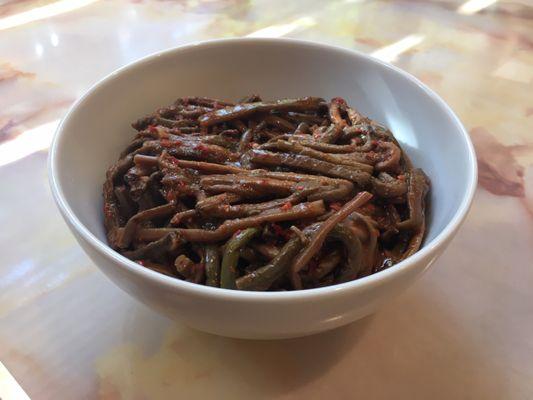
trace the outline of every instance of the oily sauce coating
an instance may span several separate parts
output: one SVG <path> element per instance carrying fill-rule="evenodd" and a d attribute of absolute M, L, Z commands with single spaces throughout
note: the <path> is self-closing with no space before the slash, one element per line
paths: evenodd
<path fill-rule="evenodd" d="M 422 170 L 414 168 L 390 131 L 361 114 L 339 97 L 328 101 L 315 97 L 264 101 L 257 95 L 251 95 L 236 103 L 201 97 L 181 98 L 132 124 L 137 133 L 115 164 L 108 169 L 103 189 L 105 229 L 110 246 L 133 261 L 163 274 L 194 283 L 229 289 L 272 291 L 316 288 L 357 279 L 380 271 L 415 253 L 421 245 L 425 231 L 425 205 L 430 182 Z"/>

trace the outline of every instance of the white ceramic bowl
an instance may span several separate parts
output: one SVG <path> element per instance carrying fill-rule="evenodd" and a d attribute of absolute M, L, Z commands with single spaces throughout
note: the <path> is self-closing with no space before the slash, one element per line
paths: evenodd
<path fill-rule="evenodd" d="M 154 54 L 118 70 L 97 83 L 73 105 L 59 126 L 51 148 L 49 162 L 51 187 L 61 213 L 80 244 L 98 267 L 121 288 L 150 307 L 197 329 L 221 335 L 245 338 L 283 338 L 309 335 L 344 325 L 369 314 L 410 285 L 444 250 L 463 221 L 471 203 L 476 184 L 477 171 L 474 150 L 465 129 L 449 107 L 433 92 L 413 77 L 395 67 L 354 51 L 310 42 L 280 39 L 230 39 L 193 44 Z M 199 95 L 234 100 L 251 93 L 260 93 L 265 99 L 292 98 L 301 96 L 342 97 L 365 114 L 389 127 L 401 143 L 415 165 L 424 169 L 432 181 L 428 229 L 425 243 L 418 253 L 385 271 L 348 283 L 311 290 L 288 292 L 242 292 L 196 285 L 156 273 L 125 258 L 107 246 L 102 221 L 102 185 L 107 167 L 112 164 L 133 136 L 132 121 L 179 97 Z"/>

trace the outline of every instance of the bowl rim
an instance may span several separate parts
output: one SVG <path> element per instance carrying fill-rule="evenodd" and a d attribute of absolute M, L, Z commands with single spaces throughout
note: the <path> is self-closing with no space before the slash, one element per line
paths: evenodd
<path fill-rule="evenodd" d="M 306 40 L 287 38 L 227 38 L 193 42 L 155 52 L 118 68 L 95 83 L 79 98 L 72 104 L 56 129 L 50 148 L 48 160 L 49 182 L 54 199 L 63 217 L 71 228 L 78 234 L 94 249 L 115 263 L 120 264 L 139 277 L 150 280 L 159 285 L 185 292 L 189 294 L 203 297 L 237 301 L 243 300 L 250 301 L 272 302 L 292 300 L 306 301 L 319 297 L 339 296 L 348 291 L 376 286 L 392 280 L 424 259 L 437 254 L 438 249 L 451 239 L 464 220 L 471 206 L 477 183 L 477 165 L 474 147 L 466 130 L 449 105 L 432 90 L 415 77 L 400 68 L 359 51 L 338 46 Z M 269 292 L 243 291 L 211 287 L 188 282 L 161 274 L 144 267 L 118 253 L 98 238 L 78 219 L 65 198 L 59 176 L 58 158 L 65 131 L 64 128 L 71 116 L 96 90 L 110 82 L 117 76 L 160 59 L 199 48 L 205 49 L 221 46 L 235 46 L 241 44 L 265 44 L 314 48 L 318 50 L 338 52 L 351 57 L 364 59 L 385 68 L 416 85 L 433 101 L 437 104 L 452 122 L 461 135 L 467 149 L 468 157 L 467 186 L 458 209 L 444 228 L 429 242 L 413 255 L 387 269 L 371 275 L 351 281 L 320 288 L 281 292 Z"/>

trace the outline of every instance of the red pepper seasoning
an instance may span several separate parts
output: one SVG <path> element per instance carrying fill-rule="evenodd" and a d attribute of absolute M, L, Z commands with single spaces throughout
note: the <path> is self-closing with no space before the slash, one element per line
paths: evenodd
<path fill-rule="evenodd" d="M 179 160 L 174 157 L 167 157 L 166 160 L 172 164 L 178 166 L 179 164 Z"/>
<path fill-rule="evenodd" d="M 272 223 L 271 225 L 275 235 L 281 237 L 285 239 L 289 239 L 290 237 L 290 235 L 288 231 L 284 229 L 279 225 L 275 223 Z"/>
<path fill-rule="evenodd" d="M 107 203 L 105 203 L 104 208 L 104 213 L 107 218 L 112 218 L 113 216 L 113 206 L 111 204 Z"/>
<path fill-rule="evenodd" d="M 373 215 L 376 211 L 376 206 L 371 203 L 368 203 L 366 204 L 360 208 L 360 212 L 366 215 Z"/>
<path fill-rule="evenodd" d="M 168 191 L 165 193 L 165 197 L 168 202 L 174 202 L 177 198 L 177 194 L 173 191 Z"/>
<path fill-rule="evenodd" d="M 365 154 L 365 159 L 369 161 L 374 161 L 376 157 L 376 153 L 372 151 L 369 152 Z"/>
<path fill-rule="evenodd" d="M 280 206 L 281 210 L 286 211 L 290 210 L 292 208 L 292 204 L 291 202 L 288 202 L 284 203 L 281 207 Z"/>
<path fill-rule="evenodd" d="M 201 143 L 195 146 L 197 147 L 194 147 L 204 155 L 209 153 L 210 151 L 208 147 Z"/>
<path fill-rule="evenodd" d="M 333 98 L 332 98 L 331 102 L 333 103 L 334 102 L 344 106 L 346 105 L 346 101 L 343 98 L 337 97 Z"/>
<path fill-rule="evenodd" d="M 330 208 L 335 211 L 338 211 L 342 208 L 342 204 L 339 202 L 335 202 L 330 204 Z"/>

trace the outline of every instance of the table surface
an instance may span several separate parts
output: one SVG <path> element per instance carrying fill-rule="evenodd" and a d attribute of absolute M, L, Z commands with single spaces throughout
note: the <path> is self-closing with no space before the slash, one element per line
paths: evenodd
<path fill-rule="evenodd" d="M 318 399 L 331 395 L 342 400 L 362 395 L 369 399 L 533 399 L 533 115 L 533 4 L 528 0 L 415 1 L 365 1 L 351 0 L 292 2 L 277 0 L 170 1 L 12 0 L 0 4 L 0 249 L 0 360 L 32 399 L 107 399 L 234 398 Z M 415 285 L 375 315 L 338 330 L 308 338 L 270 342 L 234 340 L 200 333 L 155 314 L 112 285 L 81 251 L 55 208 L 47 181 L 47 149 L 57 123 L 69 105 L 93 83 L 116 68 L 152 52 L 193 41 L 234 36 L 296 37 L 358 49 L 404 68 L 436 90 L 457 112 L 474 139 L 480 165 L 480 182 L 470 214 L 450 248 Z"/>

